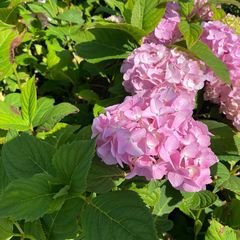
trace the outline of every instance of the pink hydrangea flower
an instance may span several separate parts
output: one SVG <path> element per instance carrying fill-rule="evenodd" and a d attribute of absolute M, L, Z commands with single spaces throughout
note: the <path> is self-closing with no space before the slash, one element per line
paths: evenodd
<path fill-rule="evenodd" d="M 178 12 L 179 8 L 179 6 L 177 3 L 169 2 L 166 7 L 166 11 L 164 16 L 161 20 L 159 24 L 153 32 L 148 36 L 144 38 L 144 43 L 149 43 L 166 44 L 170 44 L 174 42 L 181 37 L 181 34 L 178 28 L 178 24 L 180 21 L 180 16 Z"/>
<path fill-rule="evenodd" d="M 191 59 L 186 54 L 175 49 L 170 50 L 161 44 L 147 43 L 134 50 L 132 54 L 125 60 L 121 68 L 124 80 L 123 84 L 126 90 L 131 93 L 136 93 L 142 91 L 146 91 L 150 90 L 154 87 L 170 86 L 178 89 L 185 90 L 194 95 L 200 89 L 204 88 L 204 80 L 206 80 L 206 76 L 204 74 L 206 67 L 202 62 Z"/>
<path fill-rule="evenodd" d="M 107 164 L 118 164 L 122 166 L 125 164 L 129 166 L 130 172 L 126 178 L 130 178 L 136 175 L 143 176 L 149 179 L 162 179 L 165 175 L 175 188 L 187 191 L 199 191 L 205 188 L 206 184 L 211 182 L 209 167 L 214 164 L 217 160 L 215 156 L 208 146 L 210 145 L 209 133 L 205 125 L 192 119 L 192 111 L 194 104 L 192 97 L 188 94 L 170 87 L 154 88 L 151 92 L 140 93 L 130 97 L 126 97 L 123 103 L 110 107 L 106 109 L 106 114 L 102 114 L 94 120 L 92 128 L 93 133 L 93 137 L 96 137 L 97 153 L 102 160 Z"/>
<path fill-rule="evenodd" d="M 213 21 L 202 24 L 204 30 L 202 35 L 201 40 L 209 46 L 212 50 L 215 55 L 225 63 L 230 73 L 231 81 L 231 86 L 226 84 L 215 76 L 212 71 L 208 70 L 207 79 L 210 82 L 206 85 L 204 98 L 207 100 L 212 100 L 214 103 L 220 103 L 220 110 L 225 114 L 227 118 L 233 121 L 233 125 L 240 131 L 239 119 L 240 101 L 239 103 L 240 80 L 240 36 L 236 34 L 234 30 L 227 25 L 218 21 Z"/>

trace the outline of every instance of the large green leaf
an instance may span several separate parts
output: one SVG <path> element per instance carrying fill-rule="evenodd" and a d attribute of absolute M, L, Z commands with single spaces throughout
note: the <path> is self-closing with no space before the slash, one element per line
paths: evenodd
<path fill-rule="evenodd" d="M 149 33 L 154 30 L 154 29 L 160 21 L 163 16 L 165 12 L 165 5 L 163 4 L 159 4 L 162 2 L 158 0 L 136 0 L 134 3 L 132 10 L 131 20 L 131 24 L 141 29 L 143 29 L 148 33 Z"/>
<path fill-rule="evenodd" d="M 30 123 L 28 125 L 32 127 L 32 123 L 36 113 L 37 103 L 37 96 L 35 84 L 35 77 L 32 77 L 32 78 L 28 80 L 26 84 L 22 87 L 21 92 L 21 110 L 23 119 Z"/>
<path fill-rule="evenodd" d="M 103 28 L 114 29 L 118 29 L 127 32 L 129 34 L 138 42 L 147 34 L 144 30 L 130 24 L 126 23 L 104 23 L 106 22 L 99 24 L 95 25 L 96 28 Z"/>
<path fill-rule="evenodd" d="M 22 131 L 28 130 L 28 125 L 27 121 L 23 120 L 20 113 L 16 107 L 12 106 L 11 106 L 6 102 L 4 102 L 0 101 L 0 129 L 8 130 L 11 129 Z"/>
<path fill-rule="evenodd" d="M 127 57 L 132 50 L 138 47 L 137 43 L 133 37 L 126 32 L 118 29 L 98 28 L 100 27 L 82 31 L 73 39 L 79 43 L 76 47 L 77 52 L 80 56 L 88 61 L 93 63 L 98 62 L 109 59 L 123 59 Z"/>
<path fill-rule="evenodd" d="M 0 219 L 0 239 L 5 240 L 11 239 L 11 238 L 13 235 L 13 222 L 11 220 L 7 219 Z"/>
<path fill-rule="evenodd" d="M 208 0 L 209 3 L 218 4 L 231 4 L 235 5 L 240 8 L 240 2 L 237 0 Z"/>
<path fill-rule="evenodd" d="M 97 197 L 91 202 L 87 202 L 81 214 L 82 218 L 82 224 L 85 235 L 85 240 L 124 240 L 157 240 L 156 231 L 154 228 L 153 219 L 150 213 L 136 193 L 129 191 L 119 191 L 115 192 L 111 192 Z"/>
<path fill-rule="evenodd" d="M 227 226 L 225 226 L 221 224 L 215 220 L 213 219 L 210 224 L 210 226 L 207 231 L 205 236 L 205 240 L 237 240 L 237 238 L 236 234 L 233 229 Z"/>
<path fill-rule="evenodd" d="M 187 206 L 191 209 L 194 210 L 203 209 L 208 207 L 212 205 L 217 199 L 217 195 L 216 195 L 210 191 L 206 190 L 204 191 L 203 191 L 192 193 L 183 193 L 184 197 L 184 201 L 186 205 Z"/>
<path fill-rule="evenodd" d="M 35 174 L 45 172 L 45 173 L 52 172 L 52 164 L 51 159 L 55 151 L 54 147 L 32 136 L 24 134 L 6 143 L 3 147 L 2 154 L 3 164 L 10 179 L 23 178 L 30 177 Z"/>
<path fill-rule="evenodd" d="M 190 49 L 191 52 L 195 54 L 198 58 L 205 62 L 208 66 L 216 75 L 218 77 L 226 83 L 228 83 L 228 85 L 231 81 L 229 72 L 225 64 L 218 58 L 213 54 L 211 50 L 207 45 L 200 41 L 197 41 Z"/>
<path fill-rule="evenodd" d="M 188 21 L 184 19 L 185 20 L 181 20 L 181 22 L 179 24 L 179 29 L 180 31 L 183 35 L 187 45 L 188 49 L 192 49 L 191 48 L 199 39 L 202 32 L 202 29 L 199 23 L 188 23 Z"/>
<path fill-rule="evenodd" d="M 51 215 L 46 215 L 44 218 L 44 222 L 46 223 L 47 229 L 47 239 L 49 239 L 54 240 L 76 238 L 77 228 L 78 216 L 79 216 L 82 205 L 82 201 L 78 198 L 74 198 L 66 201 L 61 209 L 55 213 Z"/>
<path fill-rule="evenodd" d="M 97 161 L 94 161 L 89 172 L 89 173 L 87 181 L 87 191 L 99 193 L 104 193 L 109 191 L 115 186 L 114 179 L 117 179 L 121 177 L 124 177 L 124 171 L 115 166 L 110 166 L 103 163 L 98 159 Z"/>
<path fill-rule="evenodd" d="M 91 165 L 92 158 L 94 157 L 95 149 L 95 143 L 92 141 L 77 141 L 70 144 L 66 144 L 60 147 L 56 152 L 53 158 L 53 162 L 54 166 L 57 171 L 57 175 L 59 179 L 62 183 L 66 185 L 70 185 L 70 192 L 74 194 L 75 193 L 81 193 L 86 190 L 87 182 L 87 177 L 89 169 Z"/>
<path fill-rule="evenodd" d="M 14 39 L 17 35 L 17 34 L 14 30 L 10 29 L 6 29 L 8 30 L 1 31 L 0 38 L 0 80 L 12 73 L 12 65 L 10 61 L 10 50 L 11 44 Z"/>
<path fill-rule="evenodd" d="M 35 220 L 39 218 L 48 212 L 49 205 L 52 201 L 52 195 L 51 189 L 49 185 L 49 177 L 44 174 L 38 174 L 28 179 L 21 179 L 13 181 L 9 184 L 3 193 L 0 197 L 0 218 L 4 218 L 9 217 L 18 220 L 24 219 L 27 221 L 31 221 Z"/>

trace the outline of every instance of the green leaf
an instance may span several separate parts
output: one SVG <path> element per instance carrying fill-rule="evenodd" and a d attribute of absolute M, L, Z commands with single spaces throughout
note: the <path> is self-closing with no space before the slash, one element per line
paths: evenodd
<path fill-rule="evenodd" d="M 118 29 L 124 31 L 129 34 L 138 42 L 146 35 L 147 35 L 146 31 L 130 24 L 126 23 L 104 23 L 104 22 L 100 24 L 96 24 L 95 27 L 98 28 L 98 27 L 101 28 Z"/>
<path fill-rule="evenodd" d="M 154 227 L 153 219 L 150 213 L 136 193 L 129 191 L 118 191 L 116 192 L 110 192 L 106 194 L 97 197 L 91 202 L 87 202 L 81 214 L 82 218 L 82 224 L 85 235 L 85 240 L 113 240 L 111 239 L 120 240 L 157 240 L 156 231 Z"/>
<path fill-rule="evenodd" d="M 10 181 L 7 175 L 5 168 L 4 168 L 2 159 L 0 156 L 0 180 L 1 178 L 0 185 L 0 194 L 1 194 Z"/>
<path fill-rule="evenodd" d="M 18 93 L 10 93 L 12 94 L 7 94 L 5 97 L 4 102 L 8 103 L 10 106 L 21 107 L 21 95 Z"/>
<path fill-rule="evenodd" d="M 226 124 L 215 121 L 210 120 L 206 120 L 202 122 L 208 125 L 209 130 L 213 135 L 211 138 L 211 147 L 215 154 L 218 155 L 222 155 L 226 157 L 229 155 L 229 158 L 231 161 L 231 157 L 230 155 L 235 156 L 239 161 L 240 159 L 240 137 L 239 133 L 234 132 L 234 130 Z"/>
<path fill-rule="evenodd" d="M 80 57 L 84 58 L 88 61 L 94 63 L 110 59 L 122 59 L 126 58 L 131 51 L 137 47 L 138 47 L 137 43 L 133 37 L 126 32 L 118 29 L 113 29 L 99 28 L 100 27 L 79 32 L 77 36 L 77 43 L 80 43 L 76 47 L 77 52 Z"/>
<path fill-rule="evenodd" d="M 208 3 L 219 4 L 232 4 L 238 7 L 239 9 L 240 7 L 240 2 L 237 0 L 208 0 Z"/>
<path fill-rule="evenodd" d="M 149 33 L 154 30 L 154 29 L 158 24 L 163 16 L 165 12 L 165 5 L 163 4 L 159 4 L 159 0 L 137 0 L 135 1 L 132 9 L 131 22 L 132 25 L 137 27 L 146 31 L 146 33 Z"/>
<path fill-rule="evenodd" d="M 9 217 L 17 220 L 21 220 L 23 219 L 27 221 L 32 221 L 37 219 L 41 217 L 48 212 L 48 208 L 52 200 L 52 195 L 51 189 L 49 185 L 49 177 L 44 174 L 38 174 L 28 179 L 21 179 L 13 181 L 9 184 L 3 193 L 0 197 L 0 218 L 5 218 Z"/>
<path fill-rule="evenodd" d="M 179 24 L 179 29 L 180 31 L 183 35 L 187 45 L 188 49 L 191 49 L 193 46 L 199 39 L 202 32 L 202 27 L 201 29 L 200 23 L 188 23 L 187 20 L 181 20 L 181 22 Z"/>
<path fill-rule="evenodd" d="M 10 179 L 23 178 L 30 177 L 37 173 L 41 173 L 43 172 L 47 173 L 53 171 L 51 160 L 55 150 L 52 146 L 32 136 L 24 134 L 6 143 L 3 147 L 2 154 L 3 164 Z"/>
<path fill-rule="evenodd" d="M 104 193 L 109 191 L 114 187 L 115 187 L 114 179 L 117 179 L 121 177 L 124 177 L 124 171 L 123 171 L 116 166 L 110 166 L 105 164 L 98 159 L 94 161 L 89 172 L 87 180 L 87 191 L 92 192 L 100 193 Z"/>
<path fill-rule="evenodd" d="M 57 123 L 63 119 L 66 116 L 70 114 L 76 113 L 79 111 L 78 108 L 73 105 L 69 103 L 61 103 L 59 104 L 54 106 L 48 113 L 44 115 L 44 119 L 42 121 L 44 122 L 43 127 L 50 129 L 52 129 L 56 123 Z"/>
<path fill-rule="evenodd" d="M 218 77 L 226 83 L 228 84 L 231 83 L 230 76 L 229 72 L 225 64 L 218 58 L 213 54 L 211 50 L 207 45 L 200 41 L 197 41 L 190 49 L 190 51 L 194 53 L 197 57 L 206 63 L 209 67 L 216 75 Z"/>
<path fill-rule="evenodd" d="M 216 179 L 216 184 L 214 189 L 214 193 L 216 193 L 220 188 L 222 184 L 223 183 L 227 180 L 229 179 L 230 175 L 230 173 L 226 166 L 220 162 L 217 164 L 216 164 L 212 167 L 212 171 L 214 176 L 214 179 Z"/>
<path fill-rule="evenodd" d="M 217 199 L 217 195 L 207 190 L 203 191 L 193 193 L 189 193 L 183 192 L 185 204 L 191 209 L 193 210 L 197 210 L 206 208 L 212 205 Z"/>
<path fill-rule="evenodd" d="M 82 17 L 82 12 L 79 8 L 75 7 L 77 8 L 72 8 L 68 10 L 65 11 L 57 16 L 57 19 L 63 20 L 71 23 L 75 23 L 81 26 L 84 22 L 84 21 Z"/>
<path fill-rule="evenodd" d="M 32 77 L 32 78 L 28 80 L 26 84 L 22 87 L 21 92 L 21 110 L 23 119 L 29 122 L 29 126 L 32 127 L 33 120 L 35 116 L 37 105 L 37 96 L 35 84 L 35 77 Z"/>
<path fill-rule="evenodd" d="M 76 94 L 79 99 L 82 99 L 90 103 L 91 104 L 93 104 L 97 102 L 98 100 L 99 102 L 99 97 L 97 93 L 90 89 L 84 89 L 82 90 L 78 93 Z"/>
<path fill-rule="evenodd" d="M 47 229 L 47 239 L 49 239 L 54 240 L 76 238 L 78 218 L 80 214 L 80 211 L 82 207 L 82 202 L 80 199 L 76 198 L 75 199 L 71 199 L 66 201 L 61 209 L 55 213 L 51 215 L 48 215 L 44 216 L 44 222 L 46 223 Z"/>
<path fill-rule="evenodd" d="M 213 215 L 214 213 L 214 218 L 218 219 L 222 224 L 227 225 L 235 229 L 239 229 L 240 227 L 240 220 L 239 216 L 240 212 L 240 200 L 234 199 L 232 199 L 231 202 L 228 202 L 222 206 L 215 209 Z"/>
<path fill-rule="evenodd" d="M 13 222 L 8 219 L 0 219 L 0 239 L 5 240 L 11 239 L 11 238 L 13 235 Z"/>
<path fill-rule="evenodd" d="M 87 182 L 87 177 L 89 169 L 91 165 L 92 158 L 94 157 L 95 149 L 95 143 L 92 141 L 77 141 L 72 143 L 61 146 L 56 152 L 53 158 L 53 165 L 57 171 L 57 175 L 60 181 L 65 185 L 70 185 L 70 191 L 72 194 L 81 193 L 86 190 Z"/>
<path fill-rule="evenodd" d="M 181 202 L 182 198 L 181 194 L 175 189 L 171 187 L 169 183 L 166 183 L 162 185 L 160 189 L 161 190 L 160 194 L 160 198 L 156 205 L 155 205 L 153 213 L 156 215 L 161 216 L 162 216 L 165 214 L 171 213 L 178 205 Z"/>
<path fill-rule="evenodd" d="M 194 9 L 194 0 L 189 0 L 191 1 L 185 0 L 181 0 L 179 1 L 180 9 L 180 14 L 186 17 L 191 14 Z"/>
<path fill-rule="evenodd" d="M 12 65 L 10 61 L 10 50 L 11 44 L 14 39 L 17 35 L 17 34 L 14 30 L 10 29 L 6 29 L 8 30 L 1 31 L 0 38 L 0 80 L 1 80 L 5 77 L 11 74 L 13 70 L 12 67 Z"/>
<path fill-rule="evenodd" d="M 53 99 L 45 97 L 44 97 L 37 99 L 37 108 L 35 116 L 33 120 L 33 127 L 40 126 L 44 124 L 46 120 L 46 116 L 49 111 L 53 109 L 54 101 Z"/>
<path fill-rule="evenodd" d="M 24 233 L 26 234 L 30 234 L 28 235 L 34 236 L 35 240 L 47 240 L 46 236 L 45 235 L 45 231 L 44 233 L 43 227 L 40 220 L 36 220 L 38 221 L 30 222 L 25 222 L 24 227 Z"/>
<path fill-rule="evenodd" d="M 240 195 L 240 178 L 236 176 L 230 176 L 229 179 L 228 179 L 220 186 L 222 187 L 236 193 Z"/>
<path fill-rule="evenodd" d="M 210 226 L 207 231 L 205 236 L 205 240 L 237 240 L 237 238 L 236 234 L 233 229 L 227 226 L 225 226 L 221 224 L 215 220 L 214 219 L 210 222 Z"/>
<path fill-rule="evenodd" d="M 22 119 L 21 115 L 17 108 L 8 105 L 8 103 L 0 101 L 0 129 L 9 130 L 9 129 L 13 129 L 17 130 L 22 131 L 28 130 L 28 125 L 26 121 Z"/>

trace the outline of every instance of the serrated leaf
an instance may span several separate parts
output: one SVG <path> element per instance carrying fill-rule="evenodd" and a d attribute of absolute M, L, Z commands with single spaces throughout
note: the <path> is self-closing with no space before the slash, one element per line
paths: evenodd
<path fill-rule="evenodd" d="M 13 235 L 13 222 L 11 220 L 7 219 L 0 219 L 0 239 L 5 240 L 11 239 L 11 238 Z"/>
<path fill-rule="evenodd" d="M 51 189 L 49 185 L 49 177 L 44 174 L 38 174 L 28 179 L 21 179 L 13 181 L 9 184 L 3 193 L 0 197 L 0 218 L 5 218 L 9 217 L 16 220 L 21 220 L 23 219 L 27 221 L 32 221 L 37 219 L 44 215 L 48 210 L 48 208 L 52 200 L 52 195 Z"/>
<path fill-rule="evenodd" d="M 81 214 L 82 218 L 82 224 L 85 235 L 85 240 L 113 240 L 111 239 L 120 240 L 155 240 L 157 239 L 152 216 L 141 200 L 136 193 L 129 191 L 119 191 L 115 192 L 110 192 L 106 194 L 96 197 L 93 201 L 86 204 Z"/>
<path fill-rule="evenodd" d="M 160 21 L 163 16 L 165 12 L 165 5 L 160 2 L 160 4 L 158 0 L 137 0 L 135 1 L 132 9 L 131 22 L 132 25 L 137 27 L 146 31 L 146 33 L 149 33 L 154 30 L 154 29 Z"/>
<path fill-rule="evenodd" d="M 57 172 L 57 175 L 60 181 L 65 185 L 70 185 L 70 190 L 69 190 L 72 194 L 81 193 L 86 190 L 87 181 L 87 177 L 91 162 L 95 152 L 95 143 L 92 141 L 77 141 L 70 144 L 66 144 L 60 147 L 56 152 L 53 158 L 53 164 Z"/>
<path fill-rule="evenodd" d="M 178 26 L 180 31 L 183 35 L 187 45 L 188 49 L 191 49 L 193 46 L 199 39 L 202 32 L 202 29 L 199 23 L 188 23 L 187 20 L 181 20 L 181 21 Z"/>
<path fill-rule="evenodd" d="M 220 186 L 222 187 L 229 190 L 234 192 L 240 195 L 240 178 L 236 176 L 231 176 Z"/>
<path fill-rule="evenodd" d="M 4 102 L 8 103 L 10 106 L 21 107 L 21 95 L 18 93 L 10 93 L 12 94 L 7 94 L 5 97 Z"/>
<path fill-rule="evenodd" d="M 23 119 L 27 121 L 28 122 L 30 127 L 32 127 L 33 119 L 34 119 L 37 107 L 37 96 L 35 84 L 35 77 L 32 77 L 32 78 L 28 80 L 21 90 L 21 110 Z"/>
<path fill-rule="evenodd" d="M 221 224 L 215 220 L 214 219 L 210 222 L 210 226 L 207 231 L 205 236 L 205 240 L 237 240 L 237 238 L 236 234 L 233 229 L 227 226 L 225 226 Z"/>
<path fill-rule="evenodd" d="M 181 202 L 182 198 L 181 194 L 175 189 L 171 187 L 169 183 L 164 183 L 161 187 L 160 198 L 154 208 L 154 214 L 158 216 L 161 216 L 165 214 L 171 213 L 178 205 Z"/>
<path fill-rule="evenodd" d="M 186 17 L 191 14 L 194 8 L 194 0 L 187 1 L 181 0 L 179 2 L 181 16 L 182 15 Z"/>
<path fill-rule="evenodd" d="M 9 105 L 8 104 L 8 103 L 0 101 L 0 129 L 9 130 L 9 129 L 13 129 L 21 131 L 25 131 L 28 130 L 28 123 L 24 120 L 22 118 L 18 109 Z"/>
<path fill-rule="evenodd" d="M 43 219 L 46 224 L 47 228 L 47 239 L 49 239 L 54 240 L 76 238 L 77 228 L 77 224 L 81 209 L 83 204 L 81 200 L 77 198 L 73 199 L 71 199 L 66 201 L 60 210 L 53 214 L 44 216 L 44 219 Z"/>
<path fill-rule="evenodd" d="M 122 177 L 124 177 L 124 172 L 116 166 L 110 166 L 103 163 L 98 159 L 94 161 L 90 169 L 87 180 L 87 191 L 92 192 L 100 193 L 104 193 L 110 191 L 115 185 L 114 181 L 112 180 Z"/>
<path fill-rule="evenodd" d="M 33 127 L 39 126 L 45 123 L 46 119 L 46 116 L 49 111 L 53 109 L 54 105 L 54 99 L 49 98 L 45 97 L 44 97 L 37 99 L 37 108 L 35 116 L 33 120 Z"/>
<path fill-rule="evenodd" d="M 51 160 L 55 150 L 54 147 L 32 136 L 24 134 L 6 143 L 3 147 L 2 154 L 3 164 L 10 179 L 23 178 L 30 177 L 37 173 L 41 173 L 43 172 L 47 173 L 53 171 Z"/>
<path fill-rule="evenodd" d="M 218 77 L 223 81 L 228 84 L 230 84 L 231 83 L 230 76 L 229 72 L 225 64 L 218 58 L 213 54 L 211 50 L 207 45 L 200 41 L 197 41 L 189 50 L 193 53 L 200 59 L 206 63 L 207 65 L 216 75 Z"/>
<path fill-rule="evenodd" d="M 184 197 L 185 197 L 184 199 L 186 206 L 193 210 L 197 210 L 206 208 L 212 205 L 217 199 L 217 195 L 207 190 L 204 190 L 206 191 L 202 191 L 193 193 L 183 193 Z"/>
<path fill-rule="evenodd" d="M 45 116 L 44 114 L 44 118 L 43 123 L 44 121 L 43 127 L 47 128 L 48 129 L 52 129 L 56 123 L 57 123 L 63 119 L 66 116 L 70 114 L 76 113 L 79 111 L 78 108 L 73 105 L 69 103 L 61 103 L 57 105 L 55 105 Z"/>
<path fill-rule="evenodd" d="M 101 61 L 111 59 L 123 59 L 127 57 L 132 50 L 139 46 L 138 45 L 134 38 L 126 32 L 118 29 L 94 28 L 86 31 L 82 31 L 78 33 L 77 38 L 78 39 L 74 38 L 75 41 L 77 41 L 76 50 L 79 56 L 83 58 L 92 63 L 100 62 Z"/>

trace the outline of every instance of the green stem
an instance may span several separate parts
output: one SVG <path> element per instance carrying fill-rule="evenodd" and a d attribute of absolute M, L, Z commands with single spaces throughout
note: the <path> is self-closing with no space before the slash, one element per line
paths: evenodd
<path fill-rule="evenodd" d="M 21 84 L 19 76 L 17 70 L 17 64 L 15 64 L 13 65 L 13 69 L 18 85 L 19 89 L 21 90 Z"/>

